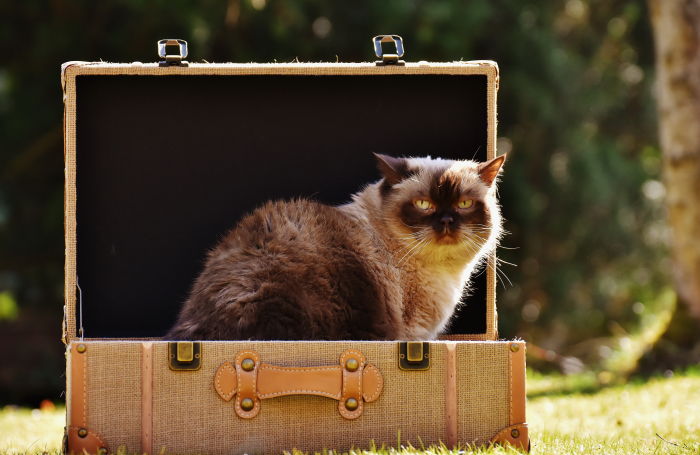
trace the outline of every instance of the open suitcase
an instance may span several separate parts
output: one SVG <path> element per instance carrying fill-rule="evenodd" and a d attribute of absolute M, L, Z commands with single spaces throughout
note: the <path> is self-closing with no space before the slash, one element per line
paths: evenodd
<path fill-rule="evenodd" d="M 489 267 L 475 281 L 474 288 L 445 338 L 431 342 L 305 341 L 244 341 L 170 342 L 160 339 L 175 319 L 209 247 L 244 214 L 269 199 L 306 195 L 331 204 L 342 203 L 363 184 L 379 179 L 371 152 L 411 156 L 427 155 L 484 160 L 495 157 L 497 70 L 495 62 L 404 63 L 399 37 L 377 37 L 374 42 L 380 60 L 373 63 L 187 64 L 185 42 L 160 42 L 161 63 L 70 62 L 63 65 L 65 156 L 65 307 L 64 340 L 67 345 L 67 452 L 113 452 L 122 447 L 129 453 L 274 453 L 295 448 L 304 451 L 347 450 L 353 447 L 444 444 L 450 447 L 506 442 L 527 450 L 529 445 L 525 411 L 525 344 L 521 341 L 497 341 L 494 274 Z M 384 55 L 380 42 L 394 41 L 398 52 Z M 165 53 L 169 44 L 180 46 L 174 55 Z"/>

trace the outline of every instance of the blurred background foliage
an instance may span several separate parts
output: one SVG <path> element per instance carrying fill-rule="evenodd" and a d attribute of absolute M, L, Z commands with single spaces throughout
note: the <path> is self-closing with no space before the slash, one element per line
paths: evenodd
<path fill-rule="evenodd" d="M 63 208 L 62 107 L 59 65 L 68 60 L 155 61 L 155 41 L 170 36 L 190 41 L 190 60 L 214 62 L 373 61 L 370 36 L 389 33 L 403 35 L 408 61 L 492 59 L 500 64 L 498 148 L 510 154 L 501 193 L 509 233 L 499 254 L 506 262 L 500 268 L 510 279 L 499 284 L 499 316 L 501 337 L 520 336 L 531 342 L 530 363 L 541 369 L 588 370 L 600 376 L 632 371 L 639 357 L 664 329 L 675 307 L 675 297 L 668 274 L 667 240 L 653 92 L 653 45 L 646 3 L 638 0 L 438 0 L 434 1 L 404 0 L 333 2 L 318 0 L 153 0 L 90 1 L 86 0 L 0 0 L 0 138 L 0 335 L 4 351 L 0 373 L 0 402 L 36 402 L 43 397 L 58 399 L 64 384 L 60 326 L 63 291 Z"/>

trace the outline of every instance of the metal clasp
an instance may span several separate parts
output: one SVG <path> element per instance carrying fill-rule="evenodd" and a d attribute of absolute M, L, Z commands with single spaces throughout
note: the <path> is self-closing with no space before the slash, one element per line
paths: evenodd
<path fill-rule="evenodd" d="M 430 344 L 427 342 L 399 342 L 399 368 L 402 370 L 427 370 L 430 366 Z"/>
<path fill-rule="evenodd" d="M 185 40 L 177 39 L 161 39 L 157 44 L 158 55 L 161 59 L 158 66 L 188 66 L 188 62 L 184 60 L 188 54 L 188 45 Z M 167 51 L 168 47 L 177 47 L 178 52 L 174 54 L 168 54 Z"/>
<path fill-rule="evenodd" d="M 377 35 L 372 40 L 374 45 L 375 55 L 382 60 L 380 60 L 375 62 L 377 66 L 392 65 L 397 65 L 401 66 L 406 65 L 404 61 L 399 59 L 404 55 L 403 39 L 397 35 Z M 394 42 L 396 53 L 384 53 L 382 47 L 382 43 L 389 43 Z"/>
<path fill-rule="evenodd" d="M 191 371 L 198 370 L 201 366 L 201 356 L 202 358 L 201 342 L 181 341 L 168 343 L 169 366 L 171 370 L 178 371 Z"/>

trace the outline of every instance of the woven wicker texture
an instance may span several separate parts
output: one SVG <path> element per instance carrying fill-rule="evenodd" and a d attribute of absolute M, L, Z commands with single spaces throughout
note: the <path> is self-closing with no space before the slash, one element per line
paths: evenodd
<path fill-rule="evenodd" d="M 67 341 L 72 341 L 76 336 L 77 322 L 76 229 L 76 101 L 77 97 L 75 79 L 79 75 L 145 75 L 152 76 L 175 75 L 258 75 L 266 74 L 283 75 L 340 75 L 375 76 L 395 74 L 447 74 L 464 75 L 479 74 L 488 76 L 487 98 L 488 125 L 487 158 L 496 157 L 496 98 L 498 83 L 498 68 L 494 62 L 486 61 L 439 63 L 430 62 L 408 63 L 404 66 L 387 66 L 379 67 L 371 63 L 334 63 L 260 64 L 191 64 L 187 67 L 160 67 L 156 64 L 118 64 L 108 63 L 70 62 L 63 65 L 62 81 L 64 92 L 65 219 L 65 328 Z M 495 256 L 490 258 L 491 265 L 487 270 L 487 333 L 465 335 L 458 339 L 491 340 L 497 339 L 495 301 L 495 288 L 496 278 L 493 272 Z"/>
<path fill-rule="evenodd" d="M 126 453 L 137 453 L 140 449 L 141 417 L 141 343 L 129 342 L 93 342 L 87 343 L 87 423 L 90 430 L 96 432 L 114 451 L 120 446 L 126 446 Z M 163 361 L 163 365 L 167 370 L 167 364 Z"/>

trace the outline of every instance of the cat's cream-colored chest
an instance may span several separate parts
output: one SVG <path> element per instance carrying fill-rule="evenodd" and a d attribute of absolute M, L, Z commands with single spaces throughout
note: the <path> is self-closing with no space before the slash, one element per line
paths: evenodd
<path fill-rule="evenodd" d="M 419 339 L 434 338 L 443 332 L 461 299 L 465 283 L 463 279 L 464 275 L 463 268 L 451 267 L 432 267 L 429 271 L 419 265 L 404 277 L 406 289 L 404 307 L 411 312 L 411 317 L 407 318 L 407 329 L 409 337 Z"/>

